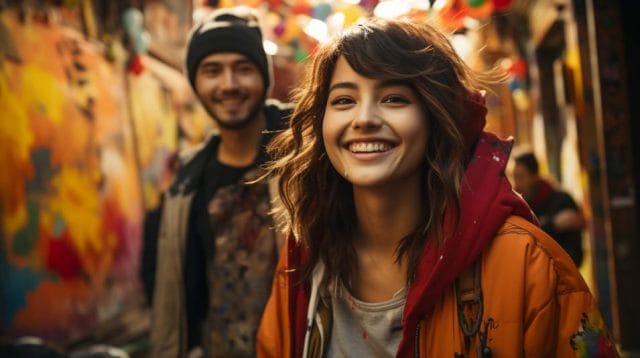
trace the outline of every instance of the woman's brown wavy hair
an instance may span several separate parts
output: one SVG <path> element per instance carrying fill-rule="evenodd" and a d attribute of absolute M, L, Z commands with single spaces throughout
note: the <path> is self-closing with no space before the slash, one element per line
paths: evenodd
<path fill-rule="evenodd" d="M 397 260 L 408 260 L 408 281 L 413 277 L 425 239 L 430 232 L 440 241 L 444 240 L 442 221 L 446 206 L 453 205 L 459 211 L 459 192 L 468 155 L 461 130 L 465 116 L 464 104 L 470 92 L 478 90 L 483 82 L 464 64 L 443 34 L 427 24 L 410 22 L 406 20 L 388 20 L 371 18 L 367 22 L 352 27 L 323 45 L 316 51 L 301 83 L 292 93 L 296 105 L 287 130 L 275 137 L 268 149 L 273 158 L 280 158 L 268 164 L 271 173 L 279 176 L 279 191 L 282 203 L 279 214 L 285 218 L 286 228 L 308 251 L 309 260 L 302 269 L 306 278 L 320 260 L 324 263 L 329 277 L 338 277 L 345 283 L 350 283 L 357 266 L 356 253 L 351 239 L 356 228 L 356 221 L 351 184 L 335 171 L 325 153 L 322 137 L 322 125 L 331 77 L 339 57 L 343 56 L 354 70 L 365 77 L 383 80 L 400 80 L 412 87 L 421 102 L 429 121 L 428 146 L 423 167 L 424 219 L 414 233 L 404 238 L 397 250 Z"/>

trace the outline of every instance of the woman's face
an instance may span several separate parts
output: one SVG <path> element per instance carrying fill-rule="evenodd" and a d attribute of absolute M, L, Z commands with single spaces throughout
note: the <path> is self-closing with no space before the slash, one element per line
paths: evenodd
<path fill-rule="evenodd" d="M 322 127 L 323 139 L 327 154 L 335 169 L 356 187 L 375 187 L 391 184 L 401 184 L 410 179 L 420 179 L 420 167 L 425 159 L 428 126 L 426 115 L 416 95 L 410 86 L 402 83 L 385 81 L 364 77 L 354 71 L 344 57 L 340 57 L 332 74 Z"/>

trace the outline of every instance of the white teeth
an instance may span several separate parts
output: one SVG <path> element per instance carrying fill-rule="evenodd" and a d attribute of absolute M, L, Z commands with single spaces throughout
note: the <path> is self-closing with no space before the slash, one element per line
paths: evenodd
<path fill-rule="evenodd" d="M 349 145 L 349 149 L 351 152 L 358 153 L 385 152 L 391 148 L 388 144 L 381 142 L 360 142 L 356 143 L 352 143 Z"/>

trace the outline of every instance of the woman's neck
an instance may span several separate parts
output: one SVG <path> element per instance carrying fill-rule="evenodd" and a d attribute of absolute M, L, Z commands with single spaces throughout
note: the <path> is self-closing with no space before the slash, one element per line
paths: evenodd
<path fill-rule="evenodd" d="M 424 209 L 422 193 L 419 183 L 404 183 L 400 185 L 372 189 L 368 188 L 354 188 L 354 200 L 358 225 L 358 230 L 356 240 L 359 246 L 366 247 L 375 251 L 389 251 L 394 252 L 401 240 L 416 229 L 424 216 Z"/>
<path fill-rule="evenodd" d="M 352 294 L 357 298 L 366 302 L 381 302 L 389 299 L 406 284 L 408 263 L 406 259 L 397 260 L 398 248 L 401 240 L 415 230 L 423 216 L 422 197 L 419 184 L 414 184 L 373 190 L 358 188 L 354 188 L 354 196 L 358 226 L 353 242 L 357 255 L 357 269 L 351 286 Z"/>

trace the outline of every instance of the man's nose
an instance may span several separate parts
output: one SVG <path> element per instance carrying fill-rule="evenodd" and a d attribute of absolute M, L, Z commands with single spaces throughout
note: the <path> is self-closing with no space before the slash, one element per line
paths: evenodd
<path fill-rule="evenodd" d="M 221 87 L 224 89 L 232 89 L 237 87 L 237 78 L 234 71 L 231 69 L 225 69 L 222 74 L 222 76 L 221 81 L 222 79 Z"/>

